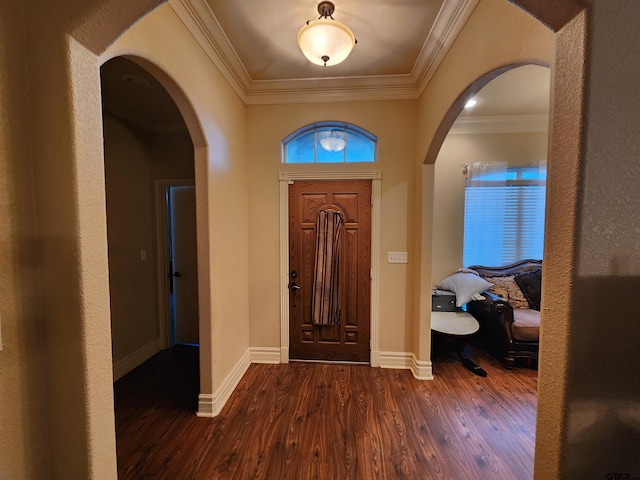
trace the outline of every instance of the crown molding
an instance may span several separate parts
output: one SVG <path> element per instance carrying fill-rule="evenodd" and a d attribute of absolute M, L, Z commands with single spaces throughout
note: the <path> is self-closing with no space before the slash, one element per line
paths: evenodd
<path fill-rule="evenodd" d="M 414 67 L 413 76 L 418 92 L 420 96 L 432 78 L 449 50 L 479 2 L 479 0 L 461 0 L 449 1 L 445 0 L 428 36 Z"/>
<path fill-rule="evenodd" d="M 251 79 L 214 15 L 204 0 L 170 0 L 168 3 L 194 38 L 240 98 L 247 104 L 247 85 L 251 84 Z"/>
<path fill-rule="evenodd" d="M 491 116 L 463 116 L 459 117 L 450 129 L 449 134 L 483 134 L 506 133 L 526 133 L 547 132 L 549 124 L 549 114 L 538 114 L 536 115 L 513 115 Z"/>
<path fill-rule="evenodd" d="M 416 99 L 421 95 L 476 6 L 480 0 L 445 0 L 439 12 L 411 73 L 404 75 L 390 75 L 358 77 L 310 78 L 254 81 L 250 76 L 205 0 L 170 0 L 169 4 L 182 22 L 241 99 L 246 105 L 297 103 L 308 103 L 338 101 L 401 100 Z"/>

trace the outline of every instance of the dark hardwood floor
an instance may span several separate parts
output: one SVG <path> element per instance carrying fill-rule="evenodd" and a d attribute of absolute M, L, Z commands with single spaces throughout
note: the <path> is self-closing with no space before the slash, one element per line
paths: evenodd
<path fill-rule="evenodd" d="M 472 348 L 469 355 L 489 373 L 487 377 L 475 376 L 445 351 L 434 358 L 434 381 L 415 380 L 410 371 L 372 368 L 366 366 L 293 363 L 278 365 L 251 365 L 220 415 L 214 419 L 198 418 L 195 414 L 198 392 L 197 347 L 175 347 L 169 351 L 160 353 L 114 384 L 119 479 L 318 479 L 322 480 L 363 479 L 532 479 L 535 427 L 537 371 L 526 368 L 504 370 L 497 361 L 478 350 Z"/>

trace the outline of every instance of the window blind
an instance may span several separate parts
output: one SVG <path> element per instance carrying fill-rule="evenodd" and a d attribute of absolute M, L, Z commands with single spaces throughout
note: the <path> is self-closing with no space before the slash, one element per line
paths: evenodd
<path fill-rule="evenodd" d="M 468 181 L 465 191 L 464 239 L 463 266 L 480 265 L 501 266 L 528 258 L 543 259 L 544 223 L 546 188 L 545 173 L 531 174 L 531 167 L 504 169 L 505 174 L 502 179 L 495 179 L 496 175 L 480 177 Z"/>

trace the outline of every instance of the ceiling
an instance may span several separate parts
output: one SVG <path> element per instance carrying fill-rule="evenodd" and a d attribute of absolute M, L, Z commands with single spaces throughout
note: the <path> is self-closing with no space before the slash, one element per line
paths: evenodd
<path fill-rule="evenodd" d="M 306 60 L 297 44 L 298 30 L 309 20 L 314 20 L 319 17 L 316 0 L 301 0 L 294 2 L 287 0 L 204 0 L 226 34 L 238 57 L 253 82 L 282 80 L 339 77 L 343 78 L 368 76 L 411 75 L 444 2 L 438 0 L 334 0 L 336 9 L 332 17 L 348 25 L 354 33 L 358 42 L 347 61 L 331 67 L 318 66 Z"/>
<path fill-rule="evenodd" d="M 170 5 L 246 104 L 282 103 L 336 100 L 385 100 L 418 98 L 479 0 L 335 0 L 334 18 L 345 23 L 353 30 L 358 42 L 352 53 L 343 63 L 330 67 L 319 66 L 307 61 L 297 46 L 297 32 L 305 22 L 318 17 L 316 0 L 170 0 Z M 185 128 L 179 111 L 164 88 L 141 67 L 125 59 L 115 58 L 102 67 L 103 98 L 105 109 L 149 131 L 173 131 Z M 477 106 L 462 113 L 458 123 L 470 122 L 470 117 L 482 118 L 519 116 L 546 122 L 549 104 L 549 68 L 530 65 L 512 70 L 494 79 L 476 95 Z"/>
<path fill-rule="evenodd" d="M 334 0 L 335 10 L 333 17 L 351 28 L 359 42 L 344 63 L 329 67 L 317 66 L 306 60 L 297 44 L 298 30 L 309 20 L 318 19 L 318 0 L 170 0 L 169 4 L 246 104 L 283 103 L 351 99 L 356 96 L 361 100 L 418 98 L 480 0 Z"/>
<path fill-rule="evenodd" d="M 549 111 L 550 91 L 550 69 L 546 67 L 537 65 L 525 65 L 505 72 L 491 81 L 474 96 L 478 103 L 472 108 L 464 110 L 460 116 L 506 116 L 529 115 L 548 115 Z"/>

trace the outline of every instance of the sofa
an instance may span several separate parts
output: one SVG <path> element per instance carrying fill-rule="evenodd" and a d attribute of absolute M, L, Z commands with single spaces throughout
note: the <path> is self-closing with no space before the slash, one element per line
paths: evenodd
<path fill-rule="evenodd" d="M 530 359 L 529 362 L 537 366 L 539 346 L 542 261 L 529 259 L 505 266 L 497 267 L 476 265 L 469 268 L 493 286 L 481 294 L 485 299 L 470 301 L 467 305 L 467 311 L 475 317 L 480 324 L 479 338 L 485 347 L 500 358 L 507 369 L 512 369 L 518 359 Z"/>

